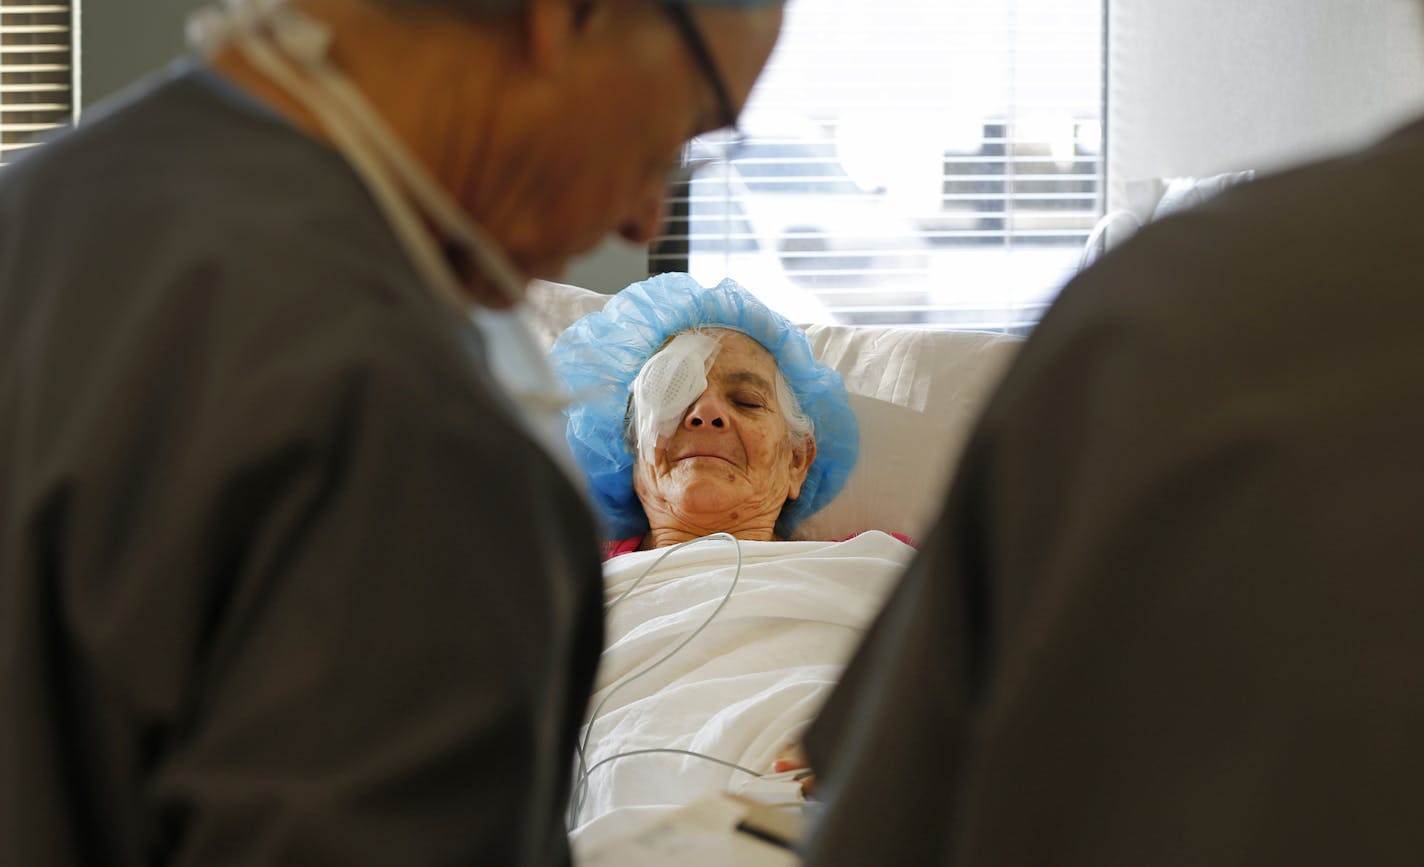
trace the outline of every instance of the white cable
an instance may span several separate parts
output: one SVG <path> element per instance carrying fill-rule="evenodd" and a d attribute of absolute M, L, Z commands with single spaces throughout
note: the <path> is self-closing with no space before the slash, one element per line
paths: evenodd
<path fill-rule="evenodd" d="M 362 94 L 328 59 L 332 32 L 323 22 L 280 5 L 284 0 L 225 0 L 223 8 L 203 8 L 189 18 L 189 42 L 209 58 L 226 45 L 233 45 L 256 68 L 310 110 L 366 186 L 421 277 L 436 295 L 463 317 L 473 317 L 497 351 L 490 359 L 496 377 L 524 411 L 538 436 L 546 433 L 537 419 L 552 418 L 551 430 L 562 425 L 562 410 L 571 401 L 549 365 L 545 353 L 515 311 L 484 311 L 475 306 L 427 225 L 426 217 L 444 236 L 467 251 L 483 274 L 516 306 L 521 300 L 526 286 L 522 276 L 485 231 L 473 222 L 405 147 Z M 562 455 L 560 436 L 549 435 L 550 453 Z M 288 59 L 303 68 L 299 75 Z"/>
<path fill-rule="evenodd" d="M 715 763 L 754 777 L 761 777 L 761 773 L 732 762 L 694 751 L 672 748 L 647 748 L 622 752 L 603 758 L 587 769 L 585 777 L 590 775 L 599 768 L 616 760 L 639 755 L 660 754 L 673 754 L 700 759 Z"/>
<path fill-rule="evenodd" d="M 496 287 L 513 303 L 522 300 L 525 289 L 523 279 L 486 233 L 468 217 L 394 135 L 357 88 L 330 64 L 323 44 L 320 53 L 312 53 L 308 62 L 313 73 L 358 122 L 359 126 L 388 157 L 387 163 L 440 227 L 473 253 Z M 303 18 L 303 23 L 287 31 L 294 38 L 311 28 L 312 19 Z M 287 17 L 296 17 L 288 10 Z"/>
<path fill-rule="evenodd" d="M 665 663 L 684 648 L 710 625 L 728 603 L 739 581 L 743 563 L 739 539 L 727 533 L 717 533 L 678 544 L 662 554 L 616 599 L 606 607 L 606 611 L 621 602 L 670 555 L 687 546 L 713 540 L 725 540 L 733 542 L 736 553 L 736 566 L 730 585 L 718 604 L 704 621 L 663 656 L 640 670 L 625 677 L 609 687 L 590 715 L 582 738 L 576 745 L 577 768 L 570 800 L 569 826 L 574 827 L 585 803 L 589 775 L 594 768 L 588 766 L 586 756 L 593 728 L 606 704 L 619 690 Z M 724 764 L 732 764 L 713 757 L 692 753 L 698 757 Z M 599 762 L 597 767 L 618 756 L 614 756 Z"/>
<path fill-rule="evenodd" d="M 648 566 L 630 586 L 611 602 L 606 604 L 604 610 L 606 614 L 623 601 L 663 562 L 672 554 L 686 546 L 708 540 L 723 539 L 737 543 L 739 552 L 739 544 L 735 537 L 727 533 L 715 533 L 707 536 L 687 541 L 670 547 Z"/>
<path fill-rule="evenodd" d="M 246 34 L 235 34 L 234 43 L 250 62 L 297 98 L 305 102 L 336 142 L 366 184 L 423 276 L 447 303 L 451 303 L 463 316 L 469 312 L 469 304 L 455 284 L 455 279 L 411 207 L 398 192 L 388 175 L 380 169 L 380 160 L 370 152 L 360 135 L 339 112 L 334 111 L 316 95 L 315 90 L 292 71 L 271 48 L 259 40 L 249 38 Z"/>
<path fill-rule="evenodd" d="M 280 5 L 281 0 L 226 0 L 225 9 L 209 8 L 197 12 L 189 22 L 189 40 L 208 56 L 231 42 L 254 65 L 311 110 L 367 184 L 423 276 L 445 301 L 467 316 L 473 306 L 445 258 L 432 240 L 410 200 L 414 200 L 440 229 L 465 246 L 497 289 L 515 304 L 523 297 L 525 281 L 484 231 L 470 220 L 394 135 L 357 88 L 327 61 L 331 33 L 324 23 Z M 310 80 L 301 78 L 264 39 L 303 66 Z M 270 25 L 271 35 L 264 33 L 262 24 Z"/>

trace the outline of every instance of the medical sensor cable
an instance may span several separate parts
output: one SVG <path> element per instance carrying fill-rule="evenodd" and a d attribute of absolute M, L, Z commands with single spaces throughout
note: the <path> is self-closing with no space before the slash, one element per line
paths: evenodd
<path fill-rule="evenodd" d="M 673 754 L 700 759 L 718 764 L 754 777 L 762 776 L 759 772 L 732 762 L 694 751 L 672 748 L 647 748 L 622 752 L 603 758 L 587 769 L 585 773 L 585 778 L 601 767 L 616 760 L 634 756 L 656 754 Z"/>
<path fill-rule="evenodd" d="M 576 747 L 577 768 L 570 806 L 569 826 L 574 827 L 586 801 L 589 776 L 595 768 L 600 767 L 617 758 L 656 751 L 642 750 L 606 757 L 592 767 L 588 766 L 586 756 L 594 726 L 607 702 L 622 688 L 662 665 L 682 650 L 712 623 L 729 602 L 740 578 L 743 562 L 740 541 L 729 533 L 717 533 L 680 543 L 670 548 L 645 569 L 627 590 L 604 608 L 608 611 L 621 602 L 669 556 L 684 547 L 712 540 L 732 541 L 736 554 L 736 564 L 731 583 L 715 608 L 701 624 L 659 659 L 610 686 L 594 709 L 585 725 L 583 737 Z M 758 776 L 756 772 L 717 758 L 690 751 L 668 749 L 664 751 L 693 756 L 728 766 Z"/>
<path fill-rule="evenodd" d="M 531 428 L 539 439 L 548 438 L 552 455 L 563 455 L 562 436 L 548 436 L 543 427 L 562 429 L 562 410 L 571 400 L 553 372 L 546 355 L 516 313 L 524 293 L 524 281 L 514 266 L 488 235 L 463 212 L 397 138 L 357 88 L 328 60 L 331 30 L 319 20 L 279 5 L 280 0 L 228 0 L 221 6 L 199 10 L 189 20 L 189 41 L 207 57 L 230 42 L 247 60 L 314 114 L 337 148 L 366 185 L 409 258 L 434 294 L 464 318 L 474 317 L 496 351 L 489 360 L 504 389 L 526 410 Z M 471 254 L 485 275 L 516 308 L 516 312 L 483 311 L 471 300 L 417 208 L 436 226 Z M 301 66 L 305 77 L 291 66 L 289 59 Z"/>
<path fill-rule="evenodd" d="M 647 577 L 672 554 L 686 546 L 700 542 L 717 539 L 725 539 L 738 544 L 738 554 L 740 555 L 739 543 L 734 537 L 726 533 L 717 533 L 680 543 L 670 547 L 648 566 L 631 585 L 612 601 L 605 605 L 605 614 L 612 611 L 619 604 L 632 594 L 635 589 L 640 586 Z"/>
<path fill-rule="evenodd" d="M 328 60 L 331 32 L 323 22 L 280 4 L 280 0 L 225 0 L 222 6 L 201 9 L 189 21 L 190 42 L 209 56 L 229 40 L 251 61 L 315 113 L 374 191 L 379 191 L 391 220 L 412 220 L 411 209 L 401 196 L 386 197 L 396 189 L 384 175 L 391 172 L 432 221 L 470 251 L 495 286 L 513 304 L 524 296 L 524 281 L 514 266 L 492 240 L 464 214 L 390 130 L 358 90 Z M 444 261 L 427 275 L 447 299 L 465 313 L 471 305 Z M 305 82 L 263 44 L 263 23 L 269 26 L 271 43 L 302 66 L 313 81 Z M 416 257 L 424 270 L 434 262 L 423 254 Z M 421 247 L 434 248 L 428 235 Z"/>

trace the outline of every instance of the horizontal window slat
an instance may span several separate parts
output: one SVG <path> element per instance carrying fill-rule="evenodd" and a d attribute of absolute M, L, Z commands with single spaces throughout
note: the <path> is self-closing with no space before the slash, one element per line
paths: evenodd
<path fill-rule="evenodd" d="M 69 111 L 69 105 L 65 103 L 9 103 L 0 105 L 0 112 L 9 113 L 65 112 Z"/>
<path fill-rule="evenodd" d="M 1020 332 L 1037 319 L 1075 266 L 1083 244 L 1103 210 L 1103 3 L 1099 0 L 896 0 L 886 4 L 848 4 L 835 0 L 800 0 L 788 6 L 781 40 L 743 115 L 741 142 L 711 141 L 691 144 L 688 158 L 726 156 L 668 195 L 670 223 L 653 247 L 653 268 L 687 267 L 704 284 L 730 276 L 777 304 L 842 321 L 913 325 L 930 328 L 1007 328 Z"/>
<path fill-rule="evenodd" d="M 39 132 L 51 130 L 59 128 L 65 125 L 61 122 L 53 121 L 54 122 L 34 123 L 0 123 L 0 133 L 18 133 Z"/>
<path fill-rule="evenodd" d="M 63 24 L 3 24 L 4 31 L 8 34 L 70 33 L 70 26 Z"/>
<path fill-rule="evenodd" d="M 67 54 L 70 50 L 68 45 L 60 44 L 15 44 L 13 45 L 0 45 L 0 55 L 51 54 L 60 53 Z"/>
<path fill-rule="evenodd" d="M 71 88 L 68 82 L 40 82 L 28 83 L 6 83 L 0 84 L 0 95 L 8 93 L 44 93 L 69 92 Z"/>
<path fill-rule="evenodd" d="M 69 72 L 71 67 L 67 64 L 0 64 L 0 73 L 31 73 L 54 72 Z"/>

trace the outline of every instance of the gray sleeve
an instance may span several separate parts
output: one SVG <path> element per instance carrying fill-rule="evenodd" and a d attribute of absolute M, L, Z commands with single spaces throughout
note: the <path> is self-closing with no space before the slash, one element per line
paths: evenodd
<path fill-rule="evenodd" d="M 940 518 L 804 738 L 805 751 L 819 781 L 818 799 L 824 803 L 805 862 L 811 865 L 936 864 L 948 839 L 948 818 L 954 814 L 955 791 L 964 761 L 972 697 L 983 663 L 983 615 L 973 595 L 963 592 L 978 579 L 975 570 L 977 532 L 969 526 L 973 516 L 952 509 Z"/>
<path fill-rule="evenodd" d="M 1188 864 L 1415 863 L 1424 837 L 1415 809 L 1424 756 L 1406 736 L 1424 716 L 1424 693 L 1406 659 L 1421 658 L 1424 550 L 1418 541 L 1424 410 L 1406 400 L 1424 376 L 1415 318 L 1380 316 L 1369 330 L 1341 328 L 1362 301 L 1358 272 L 1319 252 L 1320 227 L 1298 201 L 1333 202 L 1335 195 L 1302 196 L 1284 183 L 1289 199 L 1195 211 L 1148 229 L 1069 286 L 1026 346 L 988 408 L 960 467 L 943 516 L 808 736 L 808 751 L 822 781 L 827 808 L 807 864 Z M 1367 288 L 1382 309 L 1417 309 L 1417 276 L 1381 268 Z M 1413 260 L 1416 244 L 1399 233 L 1372 235 L 1395 262 Z"/>

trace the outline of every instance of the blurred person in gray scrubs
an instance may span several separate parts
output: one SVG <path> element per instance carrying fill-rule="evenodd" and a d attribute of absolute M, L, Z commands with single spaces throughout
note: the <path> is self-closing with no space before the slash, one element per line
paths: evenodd
<path fill-rule="evenodd" d="M 986 412 L 965 454 L 940 520 L 805 740 L 827 809 L 807 858 L 810 865 L 1289 865 L 1418 865 L 1424 858 L 1424 345 L 1424 124 L 1424 119 L 1358 152 L 1243 184 L 1184 214 L 1151 224 L 1069 285 L 1034 332 Z"/>
<path fill-rule="evenodd" d="M 85 122 L 0 173 L 0 865 L 308 865 L 561 864 L 569 859 L 562 821 L 577 725 L 586 702 L 601 640 L 599 549 L 588 508 L 541 434 L 561 399 L 518 314 L 526 279 L 558 276 L 567 261 L 611 232 L 644 242 L 658 229 L 666 172 L 688 137 L 733 123 L 780 32 L 780 3 L 629 0 L 294 0 L 229 4 L 196 17 L 192 34 L 202 59 L 185 60 L 85 116 Z"/>

